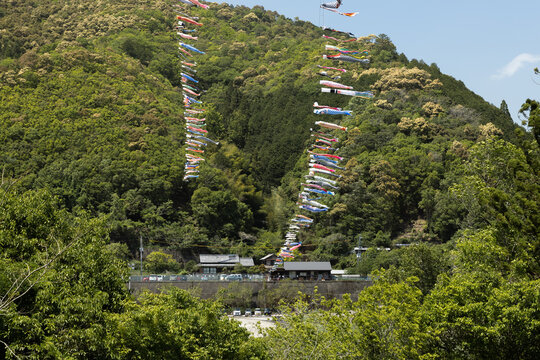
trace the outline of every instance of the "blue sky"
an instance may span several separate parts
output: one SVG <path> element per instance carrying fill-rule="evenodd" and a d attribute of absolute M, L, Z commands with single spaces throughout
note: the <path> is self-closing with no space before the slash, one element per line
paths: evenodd
<path fill-rule="evenodd" d="M 427 64 L 436 63 L 442 71 L 464 82 L 467 87 L 498 107 L 503 99 L 507 101 L 514 120 L 518 121 L 517 113 L 522 103 L 528 98 L 540 99 L 540 86 L 534 83 L 532 77 L 534 67 L 540 67 L 540 22 L 538 16 L 540 8 L 540 0 L 490 0 L 458 0 L 452 1 L 430 0 L 396 0 L 376 1 L 344 0 L 340 10 L 346 12 L 360 11 L 358 16 L 350 18 L 324 11 L 324 25 L 352 32 L 357 36 L 386 33 L 400 51 L 410 59 L 424 60 Z M 248 6 L 261 5 L 266 9 L 276 11 L 290 18 L 297 18 L 320 25 L 320 0 L 229 0 L 220 2 Z"/>

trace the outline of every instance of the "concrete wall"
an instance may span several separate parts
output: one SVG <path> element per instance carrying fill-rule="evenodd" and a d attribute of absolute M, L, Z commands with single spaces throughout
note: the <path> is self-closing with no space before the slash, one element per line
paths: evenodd
<path fill-rule="evenodd" d="M 371 285 L 371 281 L 294 281 L 292 282 L 287 282 L 287 288 L 302 292 L 306 294 L 313 294 L 315 287 L 317 287 L 318 293 L 328 298 L 340 298 L 345 294 L 350 294 L 353 300 L 357 299 L 358 293 L 366 287 Z M 131 282 L 127 285 L 131 291 L 136 294 L 144 289 L 147 289 L 153 292 L 160 292 L 165 288 L 172 286 L 191 291 L 198 295 L 204 299 L 212 298 L 221 288 L 227 288 L 231 282 L 221 281 L 186 281 L 184 282 Z M 253 300 L 256 304 L 258 294 L 262 289 L 273 290 L 285 284 L 281 281 L 265 282 L 243 281 L 242 286 L 250 287 L 252 291 Z"/>

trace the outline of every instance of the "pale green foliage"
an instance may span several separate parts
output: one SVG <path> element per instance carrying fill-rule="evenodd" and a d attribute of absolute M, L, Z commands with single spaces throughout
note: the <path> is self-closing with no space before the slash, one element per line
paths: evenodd
<path fill-rule="evenodd" d="M 112 360 L 125 359 L 217 359 L 264 359 L 263 353 L 256 343 L 249 339 L 249 333 L 235 322 L 228 319 L 221 311 L 217 303 L 203 301 L 193 297 L 183 290 L 172 288 L 165 294 L 143 293 L 138 299 L 138 303 L 130 301 L 125 303 L 125 311 L 120 314 L 111 314 L 107 320 L 107 331 L 106 346 Z"/>
<path fill-rule="evenodd" d="M 0 189 L 0 339 L 10 347 L 6 352 L 7 358 L 43 359 L 263 359 L 264 354 L 260 347 L 250 339 L 247 331 L 221 313 L 220 304 L 201 300 L 180 289 L 171 289 L 168 294 L 143 294 L 135 301 L 128 296 L 125 285 L 127 265 L 118 259 L 113 247 L 105 245 L 107 234 L 105 222 L 101 219 L 88 219 L 83 215 L 76 217 L 63 210 L 58 209 L 57 200 L 45 191 L 17 193 Z M 169 262 L 171 257 L 159 252 L 154 258 Z"/>
<path fill-rule="evenodd" d="M 266 200 L 263 209 L 267 213 L 268 225 L 269 229 L 274 231 L 282 226 L 282 224 L 286 222 L 287 218 L 287 205 L 285 200 L 282 194 L 277 190 L 273 189 L 270 196 Z"/>
<path fill-rule="evenodd" d="M 127 295 L 124 282 L 127 266 L 105 249 L 106 227 L 103 219 L 89 219 L 83 214 L 77 217 L 57 208 L 57 200 L 45 191 L 33 191 L 18 193 L 14 190 L 6 191 L 0 188 L 0 274 L 0 297 L 8 302 L 7 307 L 3 307 L 0 319 L 0 337 L 7 343 L 17 356 L 33 359 L 60 358 L 100 358 L 103 350 L 99 343 L 90 344 L 103 335 L 104 314 L 121 310 L 121 302 Z M 9 303 L 9 298 L 17 300 Z"/>
<path fill-rule="evenodd" d="M 495 271 L 489 272 L 484 270 L 459 273 L 450 278 L 445 276 L 425 301 L 423 321 L 427 326 L 426 332 L 430 335 L 425 347 L 430 353 L 442 358 L 476 359 L 480 358 L 491 359 L 535 359 L 540 351 L 540 300 L 540 282 L 536 280 L 528 280 L 510 283 L 504 279 Z"/>
<path fill-rule="evenodd" d="M 422 89 L 427 88 L 429 89 L 439 87 L 443 84 L 437 79 L 433 80 L 427 71 L 416 68 L 409 69 L 404 67 L 398 68 L 390 68 L 382 70 L 373 68 L 368 70 L 361 74 L 362 76 L 376 74 L 380 76 L 379 80 L 372 85 L 372 88 L 382 92 L 397 89 Z"/>
<path fill-rule="evenodd" d="M 423 307 L 423 323 L 427 325 L 428 341 L 424 344 L 427 352 L 440 357 L 467 359 L 506 359 L 511 358 L 534 359 L 540 351 L 540 295 L 540 282 L 520 276 L 515 271 L 509 272 L 523 259 L 518 259 L 513 251 L 498 241 L 495 228 L 489 227 L 482 230 L 468 231 L 459 239 L 454 253 L 454 268 L 452 276 L 442 275 L 434 289 L 426 298 Z"/>
<path fill-rule="evenodd" d="M 455 263 L 459 271 L 485 271 L 489 269 L 496 269 L 502 272 L 507 270 L 507 268 L 510 264 L 510 255 L 507 249 L 497 244 L 494 234 L 495 232 L 493 228 L 487 228 L 476 232 L 468 231 L 457 242 L 455 254 Z"/>
<path fill-rule="evenodd" d="M 425 244 L 419 244 L 406 248 L 400 256 L 398 269 L 402 274 L 402 278 L 406 279 L 407 277 L 416 276 L 419 280 L 414 284 L 425 294 L 429 293 L 435 285 L 439 274 L 448 272 L 450 268 L 450 261 L 447 249 L 441 246 L 432 246 Z"/>
<path fill-rule="evenodd" d="M 145 270 L 155 273 L 162 273 L 168 271 L 178 271 L 180 266 L 178 262 L 169 254 L 164 253 L 160 251 L 154 251 L 147 256 L 144 263 Z"/>
<path fill-rule="evenodd" d="M 515 181 L 531 180 L 532 172 L 526 161 L 523 151 L 512 144 L 505 141 L 492 138 L 477 144 L 470 149 L 470 155 L 469 160 L 466 164 L 466 172 L 472 175 L 476 175 L 489 187 L 498 188 L 507 192 L 513 192 L 519 189 L 519 184 Z"/>
<path fill-rule="evenodd" d="M 420 324 L 418 315 L 421 293 L 414 285 L 414 278 L 398 284 L 386 280 L 383 273 L 380 279 L 372 286 L 360 293 L 358 301 L 353 303 L 347 296 L 342 300 L 327 300 L 316 295 L 313 299 L 301 298 L 290 306 L 282 309 L 283 316 L 274 329 L 268 329 L 266 341 L 270 356 L 275 359 L 347 359 L 351 358 L 372 359 L 409 359 L 418 357 L 417 344 L 420 340 Z"/>
<path fill-rule="evenodd" d="M 507 252 L 507 261 L 510 269 L 521 276 L 527 273 L 531 276 L 538 276 L 539 270 L 538 260 L 534 258 L 538 249 L 538 231 L 540 224 L 539 210 L 540 186 L 534 176 L 535 172 L 527 162 L 522 150 L 502 140 L 489 139 L 472 146 L 469 157 L 463 168 L 464 176 L 451 190 L 466 211 L 466 215 L 462 223 L 463 228 L 473 229 L 492 228 L 491 234 L 495 237 L 496 244 L 502 247 L 503 251 Z"/>
<path fill-rule="evenodd" d="M 126 261 L 128 261 L 131 259 L 131 255 L 129 251 L 129 249 L 126 244 L 120 243 L 111 243 L 106 246 L 106 250 L 112 254 L 119 259 Z"/>

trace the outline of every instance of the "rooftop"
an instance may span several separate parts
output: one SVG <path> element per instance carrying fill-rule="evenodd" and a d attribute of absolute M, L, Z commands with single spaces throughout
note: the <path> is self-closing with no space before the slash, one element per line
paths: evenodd
<path fill-rule="evenodd" d="M 208 263 L 230 263 L 234 264 L 239 262 L 239 256 L 236 254 L 200 254 L 200 262 L 201 264 Z"/>
<path fill-rule="evenodd" d="M 251 258 L 240 258 L 240 264 L 247 267 L 255 265 L 253 259 Z"/>
<path fill-rule="evenodd" d="M 235 254 L 200 254 L 200 261 L 199 266 L 208 267 L 233 267 L 239 263 L 244 266 L 254 266 L 254 262 L 252 258 L 242 258 Z"/>
<path fill-rule="evenodd" d="M 332 270 L 330 262 L 284 262 L 284 270 L 287 271 L 330 271 Z"/>

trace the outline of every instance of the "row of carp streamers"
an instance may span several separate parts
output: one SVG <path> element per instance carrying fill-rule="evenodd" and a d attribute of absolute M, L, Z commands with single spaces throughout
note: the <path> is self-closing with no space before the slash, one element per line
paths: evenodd
<path fill-rule="evenodd" d="M 175 4 L 177 15 L 176 33 L 178 37 L 178 49 L 182 70 L 181 74 L 185 125 L 186 130 L 185 151 L 186 161 L 184 169 L 184 181 L 188 181 L 199 177 L 199 168 L 201 163 L 206 160 L 202 157 L 205 151 L 205 147 L 210 143 L 216 145 L 220 144 L 218 142 L 209 138 L 206 128 L 206 118 L 204 118 L 205 109 L 202 108 L 202 101 L 198 100 L 201 94 L 201 90 L 197 88 L 199 81 L 197 78 L 196 62 L 192 59 L 195 54 L 206 54 L 188 42 L 198 40 L 196 27 L 200 27 L 204 25 L 198 22 L 199 18 L 191 16 L 183 12 L 193 6 L 207 9 L 208 5 L 203 4 L 196 0 L 177 0 L 182 4 Z"/>
<path fill-rule="evenodd" d="M 334 134 L 338 132 L 346 132 L 347 128 L 340 125 L 335 122 L 321 121 L 315 121 L 316 128 L 311 130 L 311 135 L 314 141 L 308 151 L 309 157 L 309 173 L 304 177 L 297 204 L 298 208 L 310 216 L 298 212 L 289 222 L 284 244 L 279 253 L 274 268 L 280 267 L 286 258 L 294 258 L 294 251 L 303 245 L 298 241 L 297 236 L 300 231 L 310 227 L 315 220 L 310 215 L 328 211 L 329 207 L 323 202 L 330 196 L 334 196 L 339 189 L 338 182 L 341 177 L 339 171 L 346 169 L 339 164 L 344 159 L 337 154 L 339 140 Z M 370 91 L 358 91 L 349 86 L 339 83 L 342 74 L 348 72 L 344 68 L 328 66 L 324 65 L 317 65 L 319 75 L 324 79 L 320 81 L 321 93 L 330 93 L 369 99 L 374 96 Z M 369 63 L 366 51 L 351 50 L 328 44 L 325 47 L 326 53 L 321 57 L 325 60 L 341 63 Z M 341 116 L 353 116 L 352 111 L 325 105 L 319 105 L 316 101 L 313 106 L 315 114 L 326 117 Z M 323 35 L 324 38 L 338 45 L 358 41 L 353 34 L 323 27 L 323 30 L 327 31 L 338 37 Z M 343 13 L 338 10 L 343 1 L 336 1 L 322 4 L 321 8 L 349 17 L 354 16 L 358 13 Z M 348 39 L 343 39 L 344 35 Z"/>

